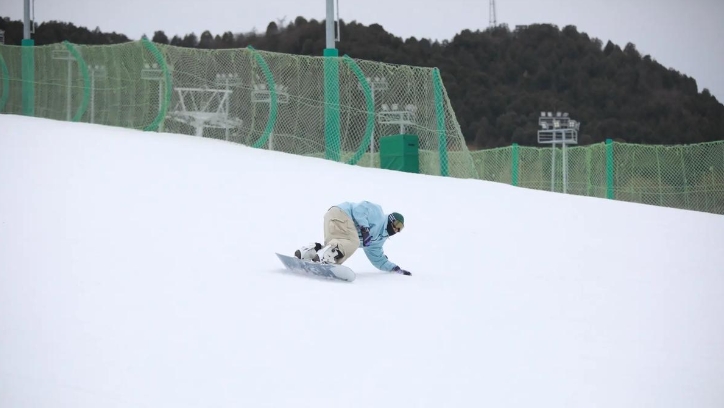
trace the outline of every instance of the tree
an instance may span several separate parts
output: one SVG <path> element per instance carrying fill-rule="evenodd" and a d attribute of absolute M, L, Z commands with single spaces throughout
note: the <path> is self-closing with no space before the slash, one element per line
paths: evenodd
<path fill-rule="evenodd" d="M 233 48 L 235 45 L 235 39 L 233 34 L 231 31 L 227 31 L 225 32 L 224 32 L 220 39 L 217 43 L 218 48 Z"/>
<path fill-rule="evenodd" d="M 215 48 L 214 47 L 214 38 L 210 31 L 206 30 L 201 35 L 200 40 L 198 44 L 198 48 L 207 49 Z"/>
<path fill-rule="evenodd" d="M 279 29 L 276 23 L 274 22 L 270 22 L 267 27 L 266 32 L 266 36 L 274 36 L 278 34 L 279 34 Z"/>
<path fill-rule="evenodd" d="M 155 31 L 153 36 L 152 41 L 156 43 L 167 44 L 169 44 L 169 40 L 165 33 L 162 31 Z"/>
<path fill-rule="evenodd" d="M 198 45 L 198 41 L 197 36 L 193 33 L 192 33 L 185 35 L 180 45 L 183 47 L 194 48 Z"/>

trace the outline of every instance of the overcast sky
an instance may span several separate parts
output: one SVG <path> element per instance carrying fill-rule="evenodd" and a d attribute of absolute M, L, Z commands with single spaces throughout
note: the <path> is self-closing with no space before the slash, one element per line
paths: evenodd
<path fill-rule="evenodd" d="M 497 21 L 513 28 L 518 24 L 551 23 L 559 26 L 574 25 L 581 31 L 604 42 L 610 40 L 623 48 L 629 42 L 634 43 L 642 55 L 649 55 L 659 63 L 696 79 L 700 91 L 707 87 L 720 102 L 724 101 L 724 0 L 496 0 Z M 198 35 L 207 29 L 214 35 L 227 31 L 248 32 L 254 28 L 263 32 L 269 22 L 286 18 L 287 22 L 299 16 L 321 20 L 325 18 L 325 0 L 73 0 L 35 0 L 35 13 L 37 22 L 53 20 L 69 22 L 92 29 L 98 26 L 103 31 L 121 33 L 138 40 L 143 33 L 151 36 L 155 30 L 163 30 L 169 37 L 193 32 Z M 366 25 L 377 23 L 393 34 L 402 38 L 415 37 L 441 40 L 450 39 L 463 29 L 485 29 L 489 24 L 489 0 L 339 0 L 339 17 L 348 22 L 355 20 Z M 0 15 L 22 20 L 23 0 L 0 0 Z"/>

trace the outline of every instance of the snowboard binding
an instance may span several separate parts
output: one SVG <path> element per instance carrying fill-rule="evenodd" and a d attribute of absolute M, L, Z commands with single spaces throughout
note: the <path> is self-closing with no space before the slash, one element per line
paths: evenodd
<path fill-rule="evenodd" d="M 296 258 L 307 261 L 316 262 L 320 262 L 320 258 L 317 253 L 323 246 L 319 243 L 314 242 L 307 245 L 301 247 L 301 248 L 296 250 L 294 254 Z"/>
<path fill-rule="evenodd" d="M 337 245 L 332 246 L 328 245 L 321 250 L 321 262 L 331 264 L 337 264 L 339 260 L 343 258 L 344 255 Z"/>
<path fill-rule="evenodd" d="M 295 257 L 301 260 L 318 263 L 333 264 L 337 264 L 339 260 L 344 257 L 344 255 L 337 245 L 329 245 L 324 247 L 319 243 L 314 242 L 297 249 L 294 253 Z"/>

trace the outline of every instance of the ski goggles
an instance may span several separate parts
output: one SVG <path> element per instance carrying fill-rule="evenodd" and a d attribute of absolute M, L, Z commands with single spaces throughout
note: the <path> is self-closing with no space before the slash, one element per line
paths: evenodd
<path fill-rule="evenodd" d="M 389 221 L 391 224 L 394 230 L 398 233 L 404 228 L 404 224 L 400 221 L 395 218 L 394 215 L 390 214 L 389 217 Z"/>

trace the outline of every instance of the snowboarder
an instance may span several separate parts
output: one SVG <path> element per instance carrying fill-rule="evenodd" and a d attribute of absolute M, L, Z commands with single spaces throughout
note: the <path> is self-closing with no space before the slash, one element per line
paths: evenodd
<path fill-rule="evenodd" d="M 404 217 L 396 212 L 385 215 L 380 205 L 366 201 L 358 203 L 345 202 L 332 207 L 327 212 L 324 217 L 324 245 L 314 242 L 295 251 L 295 257 L 309 261 L 341 264 L 351 257 L 358 247 L 362 247 L 366 255 L 372 264 L 380 270 L 398 273 L 405 275 L 412 275 L 409 271 L 402 269 L 388 259 L 383 250 L 383 246 L 387 238 L 400 232 L 404 227 Z"/>

